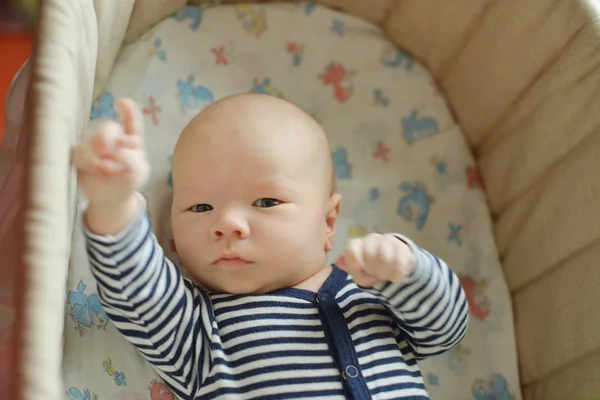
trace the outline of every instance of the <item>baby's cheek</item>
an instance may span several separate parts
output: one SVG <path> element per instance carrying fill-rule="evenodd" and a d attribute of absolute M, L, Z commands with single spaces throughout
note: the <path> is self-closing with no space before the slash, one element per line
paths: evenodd
<path fill-rule="evenodd" d="M 178 255 L 185 262 L 193 261 L 199 257 L 202 253 L 201 249 L 204 248 L 206 240 L 206 234 L 201 226 L 196 222 L 182 216 L 180 220 L 176 221 L 173 225 L 173 234 Z"/>
<path fill-rule="evenodd" d="M 300 244 L 305 248 L 315 246 L 322 246 L 326 237 L 327 227 L 322 214 L 316 212 L 314 213 L 306 213 L 300 218 L 298 220 L 293 231 L 296 232 L 297 240 L 304 243 Z"/>

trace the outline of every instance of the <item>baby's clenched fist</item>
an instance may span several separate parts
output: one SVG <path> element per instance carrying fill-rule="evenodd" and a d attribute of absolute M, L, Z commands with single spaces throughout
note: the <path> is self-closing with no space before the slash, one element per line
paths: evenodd
<path fill-rule="evenodd" d="M 346 247 L 344 255 L 344 261 L 340 267 L 348 273 L 359 286 L 370 287 L 381 282 L 389 282 L 400 284 L 411 274 L 415 262 L 415 258 L 410 247 L 403 241 L 392 235 L 371 233 L 364 237 L 350 239 Z"/>
<path fill-rule="evenodd" d="M 79 179 L 79 185 L 92 205 L 100 207 L 110 207 L 118 205 L 127 200 L 135 191 L 140 189 L 148 180 L 150 169 L 146 154 L 143 146 L 143 123 L 141 113 L 133 101 L 126 99 L 122 99 L 115 105 L 121 117 L 121 123 L 114 121 L 105 121 L 93 132 L 82 137 L 72 150 L 72 163 L 78 171 Z"/>

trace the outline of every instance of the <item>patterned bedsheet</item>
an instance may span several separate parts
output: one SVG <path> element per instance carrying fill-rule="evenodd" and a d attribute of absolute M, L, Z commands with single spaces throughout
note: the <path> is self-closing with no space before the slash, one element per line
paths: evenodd
<path fill-rule="evenodd" d="M 170 256 L 178 260 L 169 229 L 170 158 L 179 132 L 202 107 L 229 94 L 252 91 L 283 97 L 299 105 L 321 123 L 329 138 L 337 175 L 337 187 L 343 197 L 338 234 L 330 262 L 336 260 L 347 237 L 364 235 L 368 232 L 401 232 L 448 262 L 459 276 L 469 300 L 471 316 L 467 338 L 452 351 L 420 363 L 431 399 L 519 400 L 520 396 L 510 299 L 495 247 L 481 180 L 459 126 L 454 122 L 446 102 L 426 69 L 384 38 L 377 26 L 309 2 L 296 4 L 187 6 L 149 30 L 135 43 L 123 48 L 104 93 L 95 103 L 90 114 L 93 125 L 104 118 L 115 118 L 114 99 L 129 95 L 142 105 L 153 174 L 146 191 L 157 236 Z M 175 397 L 137 352 L 120 336 L 100 306 L 86 257 L 82 233 L 75 231 L 69 280 L 64 361 L 65 398 L 79 400 L 140 399 L 169 400 Z"/>

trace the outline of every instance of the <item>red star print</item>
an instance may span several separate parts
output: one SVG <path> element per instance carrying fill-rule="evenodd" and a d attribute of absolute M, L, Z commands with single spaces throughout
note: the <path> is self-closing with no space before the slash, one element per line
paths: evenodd
<path fill-rule="evenodd" d="M 289 42 L 287 45 L 287 51 L 291 53 L 293 53 L 297 51 L 298 47 L 298 43 L 296 42 Z"/>
<path fill-rule="evenodd" d="M 221 45 L 220 47 L 212 49 L 212 53 L 216 56 L 216 65 L 228 65 L 228 61 L 224 53 L 225 53 L 225 46 Z"/>
<path fill-rule="evenodd" d="M 153 96 L 150 96 L 149 99 L 150 106 L 148 108 L 144 108 L 143 110 L 143 114 L 152 116 L 152 120 L 154 124 L 154 125 L 158 125 L 159 122 L 157 113 L 163 112 L 162 111 L 161 107 L 156 105 L 155 100 Z"/>
<path fill-rule="evenodd" d="M 385 163 L 389 161 L 388 157 L 388 153 L 392 150 L 390 148 L 385 146 L 381 141 L 378 141 L 377 146 L 377 150 L 373 155 L 374 158 L 382 158 Z"/>
<path fill-rule="evenodd" d="M 478 188 L 482 189 L 484 185 L 483 184 L 483 180 L 477 169 L 473 167 L 467 167 L 466 174 L 467 186 L 470 188 Z"/>

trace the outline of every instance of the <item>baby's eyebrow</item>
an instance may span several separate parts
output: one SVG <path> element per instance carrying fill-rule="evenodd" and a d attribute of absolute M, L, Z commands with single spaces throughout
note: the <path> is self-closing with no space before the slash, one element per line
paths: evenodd
<path fill-rule="evenodd" d="M 293 184 L 289 179 L 278 177 L 268 178 L 262 179 L 256 182 L 254 186 L 258 189 L 274 189 L 290 191 L 294 192 Z"/>

